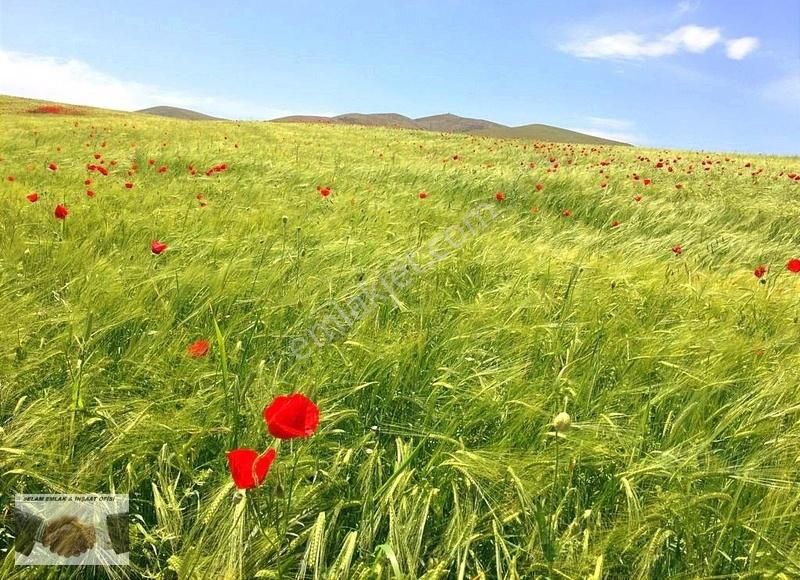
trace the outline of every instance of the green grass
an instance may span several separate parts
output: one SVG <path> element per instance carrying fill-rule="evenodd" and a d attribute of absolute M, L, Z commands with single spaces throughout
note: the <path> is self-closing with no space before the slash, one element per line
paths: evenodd
<path fill-rule="evenodd" d="M 800 254 L 800 184 L 778 173 L 800 171 L 799 159 L 711 154 L 712 170 L 703 171 L 705 154 L 544 144 L 351 126 L 183 121 L 93 111 L 77 117 L 22 114 L 28 103 L 4 97 L 0 109 L 0 500 L 5 508 L 15 493 L 111 492 L 132 494 L 131 565 L 114 576 L 162 578 L 792 578 L 800 576 L 800 277 L 785 270 L 786 260 Z M 317 325 L 409 258 L 418 268 L 340 336 L 297 359 L 292 342 Z M 260 413 L 276 394 L 306 393 L 321 407 L 321 428 L 312 438 L 289 445 L 269 437 Z M 266 483 L 240 500 L 228 473 L 224 452 L 236 446 L 279 449 Z M 0 527 L 0 578 L 91 577 L 88 571 L 15 568 L 10 529 Z M 92 174 L 95 199 L 85 196 L 86 167 L 95 151 L 119 162 L 108 177 Z M 209 358 L 189 359 L 185 347 L 200 337 L 213 342 Z M 481 206 L 494 209 L 494 217 L 466 232 L 463 220 Z M 550 422 L 561 410 L 570 413 L 573 427 L 557 439 Z M 212 177 L 188 175 L 187 163 L 203 170 L 223 161 L 231 168 Z M 769 263 L 768 284 L 759 284 L 751 270 Z M 657 160 L 678 158 L 673 174 L 653 167 Z M 64 226 L 52 216 L 57 202 L 70 208 Z M 123 187 L 131 163 L 139 164 L 132 191 Z M 148 251 L 153 238 L 170 245 L 161 257 Z M 634 172 L 654 180 L 648 187 L 627 177 Z M 170 168 L 162 175 L 147 165 L 150 158 Z M 316 193 L 317 184 L 334 188 L 329 200 Z M 557 172 L 546 172 L 551 155 L 560 163 Z M 42 197 L 35 205 L 24 199 L 33 190 Z M 613 159 L 601 177 L 598 162 Z"/>

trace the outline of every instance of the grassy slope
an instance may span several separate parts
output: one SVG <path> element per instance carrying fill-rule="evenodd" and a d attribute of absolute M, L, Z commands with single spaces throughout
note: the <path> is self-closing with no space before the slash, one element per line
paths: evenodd
<path fill-rule="evenodd" d="M 13 492 L 130 492 L 139 521 L 131 530 L 135 569 L 166 577 L 267 577 L 463 577 L 646 578 L 800 574 L 798 463 L 800 396 L 800 278 L 782 269 L 787 258 L 800 252 L 798 185 L 776 174 L 798 168 L 785 158 L 723 158 L 705 173 L 701 154 L 681 153 L 675 174 L 652 168 L 660 153 L 626 148 L 569 148 L 362 127 L 260 123 L 193 123 L 142 116 L 52 117 L 14 114 L 16 101 L 3 100 L 0 160 L 0 494 L 4 505 Z M 237 444 L 262 449 L 272 444 L 259 413 L 274 395 L 298 389 L 312 396 L 322 408 L 323 424 L 312 440 L 281 446 L 267 483 L 236 504 L 223 453 Z M 359 292 L 362 283 L 377 281 L 410 251 L 427 268 L 340 339 L 298 362 L 291 355 L 291 341 Z M 472 208 L 493 202 L 496 189 L 507 194 L 496 218 L 464 235 L 457 228 Z M 95 199 L 84 196 L 85 166 L 94 150 L 120 162 L 109 177 L 94 176 Z M 214 341 L 209 359 L 189 360 L 184 347 L 200 336 Z M 563 440 L 553 438 L 550 420 L 565 409 L 576 424 Z M 213 177 L 189 177 L 187 162 L 203 169 L 221 161 L 232 168 Z M 449 227 L 457 248 L 435 263 L 428 248 L 448 249 L 442 235 Z M 0 577 L 29 577 L 13 565 L 13 551 L 0 561 Z M 767 286 L 757 284 L 751 270 L 761 262 L 772 265 Z M 51 216 L 56 202 L 65 202 L 71 212 L 63 229 Z M 160 258 L 148 252 L 151 238 L 171 246 Z M 132 191 L 122 187 L 132 162 L 139 164 Z M 625 177 L 633 171 L 655 180 L 648 188 Z M 608 178 L 598 175 L 598 161 L 613 158 Z M 314 191 L 317 184 L 334 187 L 330 201 Z M 156 174 L 147 159 L 170 166 L 167 174 Z M 545 173 L 550 155 L 561 163 L 557 173 Z M 33 189 L 43 197 L 36 205 L 24 199 Z M 753 180 L 747 160 L 765 171 Z M 197 193 L 205 194 L 210 206 L 198 208 Z M 217 322 L 226 351 L 214 337 Z"/>

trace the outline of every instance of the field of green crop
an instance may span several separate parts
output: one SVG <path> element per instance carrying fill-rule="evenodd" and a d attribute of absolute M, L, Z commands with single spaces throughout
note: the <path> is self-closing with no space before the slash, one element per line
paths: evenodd
<path fill-rule="evenodd" d="M 0 578 L 492 578 L 615 579 L 800 577 L 800 276 L 786 266 L 800 254 L 799 159 L 551 144 L 353 126 L 183 121 L 96 111 L 76 115 L 24 113 L 31 103 L 3 97 L 0 112 L 0 500 L 5 511 L 16 493 L 129 493 L 131 510 L 131 566 L 107 571 L 14 567 L 13 526 L 0 526 Z M 320 408 L 320 428 L 309 438 L 278 440 L 269 435 L 261 412 L 276 395 L 303 392 Z M 225 453 L 243 447 L 278 453 L 261 486 L 237 491 Z M 200 339 L 210 341 L 206 356 L 190 356 L 186 348 Z M 167 245 L 158 256 L 150 249 L 153 240 Z M 57 204 L 69 211 L 64 220 L 55 218 Z"/>

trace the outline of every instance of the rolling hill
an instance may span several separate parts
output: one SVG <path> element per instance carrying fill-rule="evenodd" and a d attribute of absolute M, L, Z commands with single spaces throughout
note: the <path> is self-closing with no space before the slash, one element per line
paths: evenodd
<path fill-rule="evenodd" d="M 211 116 L 195 111 L 178 107 L 166 106 L 157 106 L 135 111 L 137 113 L 141 113 L 186 120 L 224 120 L 220 118 Z"/>
<path fill-rule="evenodd" d="M 517 139 L 525 139 L 565 143 L 604 145 L 622 145 L 629 146 L 630 144 L 611 140 L 566 129 L 542 124 L 532 124 L 515 127 L 510 127 L 487 120 L 463 117 L 449 113 L 414 119 L 400 114 L 390 113 L 363 114 L 358 113 L 351 113 L 333 117 L 298 115 L 273 119 L 272 122 L 293 123 L 324 123 L 387 127 L 431 131 L 443 133 L 465 133 L 483 137 Z"/>

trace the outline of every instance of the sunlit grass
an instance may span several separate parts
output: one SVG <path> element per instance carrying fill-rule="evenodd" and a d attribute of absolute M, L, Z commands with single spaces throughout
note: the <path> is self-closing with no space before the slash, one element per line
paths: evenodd
<path fill-rule="evenodd" d="M 101 491 L 132 494 L 131 567 L 116 574 L 168 578 L 716 578 L 800 576 L 800 426 L 800 277 L 785 271 L 786 260 L 800 254 L 800 184 L 778 173 L 800 171 L 799 159 L 711 155 L 712 170 L 703 171 L 704 154 L 551 145 L 361 127 L 177 121 L 116 113 L 73 116 L 19 115 L 21 104 L 2 101 L 0 213 L 0 492 L 5 506 L 13 493 Z M 291 344 L 409 254 L 427 265 L 340 336 L 297 360 Z M 274 396 L 294 391 L 312 396 L 323 413 L 319 432 L 292 447 L 268 436 L 260 412 Z M 279 454 L 265 483 L 241 499 L 228 475 L 224 452 L 238 445 L 263 449 L 276 444 Z M 478 206 L 500 205 L 496 217 L 448 246 L 444 234 Z M 119 162 L 108 177 L 86 173 L 94 151 Z M 13 548 L 0 561 L 1 577 L 46 577 L 13 568 Z M 212 342 L 208 358 L 190 359 L 185 348 L 200 337 Z M 551 421 L 566 410 L 573 425 L 557 439 Z M 760 263 L 771 266 L 764 285 L 751 273 Z M 62 225 L 52 214 L 58 202 L 71 211 Z M 169 244 L 160 257 L 149 252 L 151 239 Z M 230 169 L 207 178 L 204 170 L 224 161 Z M 447 256 L 433 260 L 429 247 L 436 240 Z M 654 164 L 679 157 L 672 174 Z M 654 180 L 648 187 L 629 178 L 632 172 Z M 318 185 L 332 186 L 327 200 L 315 190 Z M 34 205 L 24 198 L 33 190 L 41 195 Z M 98 195 L 86 197 L 86 177 Z M 560 167 L 548 174 L 551 155 Z"/>

